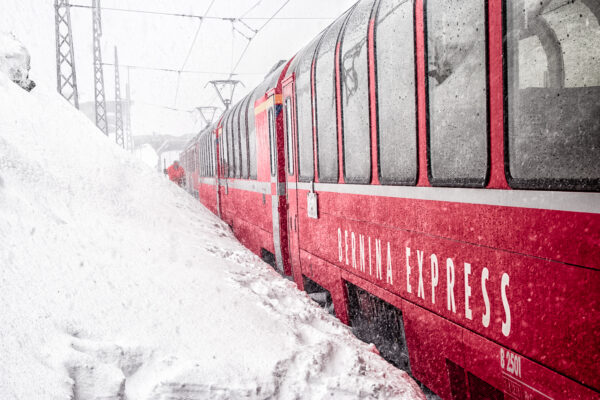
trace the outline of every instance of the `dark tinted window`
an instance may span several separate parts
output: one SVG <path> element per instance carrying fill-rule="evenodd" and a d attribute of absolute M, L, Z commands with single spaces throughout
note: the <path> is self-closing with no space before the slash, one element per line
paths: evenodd
<path fill-rule="evenodd" d="M 209 176 L 210 174 L 210 167 L 209 146 L 209 137 L 207 134 L 204 139 L 204 143 L 203 152 L 204 152 L 203 156 L 203 160 L 204 176 Z"/>
<path fill-rule="evenodd" d="M 241 176 L 241 154 L 240 131 L 240 123 L 239 125 L 241 104 L 238 104 L 234 111 L 234 118 L 232 123 L 233 127 L 233 134 L 234 152 L 235 174 L 236 178 Z"/>
<path fill-rule="evenodd" d="M 320 39 L 315 39 L 303 52 L 299 57 L 301 57 L 296 72 L 296 97 L 297 119 L 297 132 L 299 163 L 299 180 L 307 182 L 314 180 L 314 159 L 313 136 L 313 122 L 311 88 L 311 70 L 315 49 Z"/>
<path fill-rule="evenodd" d="M 214 176 L 214 139 L 211 133 L 209 136 L 209 152 L 208 156 L 209 158 L 208 162 L 209 168 L 209 176 Z"/>
<path fill-rule="evenodd" d="M 204 170 L 205 176 L 210 176 L 210 146 L 209 148 L 210 143 L 208 134 L 207 134 L 204 139 L 205 140 L 204 147 L 204 156 L 203 154 L 204 160 L 203 164 L 204 166 Z"/>
<path fill-rule="evenodd" d="M 213 144 L 214 146 L 214 141 L 212 135 L 213 134 L 209 134 L 209 155 L 208 153 L 209 161 L 208 160 L 209 168 L 209 176 L 213 176 L 214 174 L 213 159 L 214 161 L 214 149 Z"/>
<path fill-rule="evenodd" d="M 349 183 L 369 183 L 371 176 L 371 151 L 369 108 L 369 84 L 367 38 L 370 18 L 374 0 L 364 0 L 353 9 L 344 31 L 341 50 L 341 74 L 344 156 L 344 169 L 345 181 Z"/>
<path fill-rule="evenodd" d="M 229 177 L 229 155 L 230 151 L 229 138 L 230 133 L 229 132 L 229 126 L 230 112 L 226 118 L 224 123 L 223 132 L 223 173 L 224 177 Z"/>
<path fill-rule="evenodd" d="M 294 172 L 294 165 L 293 142 L 292 119 L 291 98 L 287 97 L 284 104 L 285 116 L 285 123 L 287 139 L 287 157 L 288 173 L 293 176 Z"/>
<path fill-rule="evenodd" d="M 221 129 L 221 133 L 219 137 L 219 145 L 220 165 L 220 173 L 219 171 L 220 176 L 225 176 L 224 173 L 224 162 L 225 164 L 224 157 L 225 152 L 224 141 L 224 137 L 222 133 L 223 132 Z"/>
<path fill-rule="evenodd" d="M 417 138 L 415 84 L 413 1 L 383 0 L 380 4 L 376 20 L 376 71 L 377 81 L 380 181 L 386 184 L 415 184 L 417 175 Z"/>
<path fill-rule="evenodd" d="M 550 189 L 598 189 L 600 176 L 600 44 L 600 2 L 591 0 L 525 2 L 516 0 L 507 3 L 508 53 L 507 61 L 508 113 L 508 141 L 509 167 L 513 187 Z"/>
<path fill-rule="evenodd" d="M 428 74 L 430 171 L 433 184 L 471 186 L 484 186 L 487 174 L 488 164 L 486 63 L 485 0 L 466 1 L 462 0 L 427 0 L 427 58 Z"/>
<path fill-rule="evenodd" d="M 227 118 L 226 135 L 226 147 L 227 151 L 225 168 L 227 177 L 231 176 L 233 170 L 232 147 L 233 146 L 231 141 L 232 137 L 231 128 L 231 124 L 232 114 L 230 113 Z"/>
<path fill-rule="evenodd" d="M 248 144 L 247 117 L 247 113 L 248 99 L 245 99 L 240 106 L 239 122 L 240 126 L 240 137 L 241 159 L 241 177 L 247 179 L 249 175 Z"/>
<path fill-rule="evenodd" d="M 271 175 L 275 177 L 276 170 L 277 150 L 276 146 L 275 125 L 275 120 L 272 106 L 268 111 L 268 123 L 269 137 L 270 159 L 270 163 Z"/>
<path fill-rule="evenodd" d="M 202 146 L 199 149 L 199 151 L 196 151 L 196 155 L 195 159 L 197 160 L 196 165 L 199 165 L 200 167 L 199 169 L 202 176 L 207 176 L 207 162 L 208 160 L 206 156 L 206 137 L 204 137 L 202 142 Z"/>
<path fill-rule="evenodd" d="M 253 94 L 250 94 L 247 114 L 248 126 L 248 140 L 249 162 L 250 171 L 249 172 L 251 179 L 257 179 L 257 165 L 256 142 L 255 117 L 254 101 L 253 98 Z"/>
<path fill-rule="evenodd" d="M 198 171 L 199 176 L 204 176 L 204 156 L 203 152 L 204 150 L 203 146 L 204 142 L 203 137 L 202 140 L 201 138 L 195 147 L 194 145 L 194 150 L 192 154 L 191 153 L 193 163 L 194 165 L 194 170 Z M 199 168 L 196 167 L 199 166 Z"/>
<path fill-rule="evenodd" d="M 330 182 L 334 183 L 338 181 L 338 153 L 337 132 L 336 111 L 335 61 L 336 46 L 338 35 L 346 18 L 344 17 L 339 19 L 327 30 L 317 51 L 316 68 L 315 72 L 316 80 L 316 115 L 319 182 Z"/>

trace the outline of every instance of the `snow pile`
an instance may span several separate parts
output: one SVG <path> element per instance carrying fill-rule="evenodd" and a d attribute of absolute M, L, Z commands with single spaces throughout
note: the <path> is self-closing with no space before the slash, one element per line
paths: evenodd
<path fill-rule="evenodd" d="M 28 91 L 32 90 L 35 86 L 35 82 L 29 79 L 30 61 L 30 56 L 27 50 L 12 34 L 8 33 L 0 32 L 0 71 L 7 75 L 12 81 L 16 83 L 24 89 Z"/>
<path fill-rule="evenodd" d="M 0 310 L 0 399 L 265 399 L 424 398 L 415 383 L 404 373 L 389 365 L 351 334 L 350 330 L 325 312 L 236 241 L 226 226 L 197 202 L 102 136 L 89 120 L 54 93 L 42 89 L 26 93 L 0 73 Z"/>

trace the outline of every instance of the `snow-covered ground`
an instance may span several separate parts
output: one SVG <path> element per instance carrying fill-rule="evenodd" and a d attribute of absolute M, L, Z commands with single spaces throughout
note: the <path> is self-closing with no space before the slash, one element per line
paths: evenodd
<path fill-rule="evenodd" d="M 41 87 L 28 94 L 0 72 L 0 399 L 311 399 L 424 398 L 418 387 L 405 373 L 392 367 L 351 334 L 350 330 L 320 308 L 235 240 L 227 227 L 191 197 L 105 138 L 90 122 L 55 93 Z"/>

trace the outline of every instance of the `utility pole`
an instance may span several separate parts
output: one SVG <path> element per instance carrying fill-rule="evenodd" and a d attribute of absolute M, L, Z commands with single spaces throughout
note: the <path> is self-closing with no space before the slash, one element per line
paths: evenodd
<path fill-rule="evenodd" d="M 236 86 L 240 84 L 244 86 L 242 82 L 238 80 L 214 80 L 208 82 L 213 85 L 220 99 L 224 105 L 227 111 L 232 101 L 233 96 Z M 209 85 L 207 84 L 205 87 Z"/>
<path fill-rule="evenodd" d="M 202 119 L 206 126 L 209 126 L 213 121 L 218 108 L 214 106 L 203 106 L 199 107 L 196 107 L 196 109 L 199 113 Z M 210 115 L 210 119 L 206 117 L 208 116 L 206 115 Z M 204 113 L 206 112 L 207 114 Z"/>
<path fill-rule="evenodd" d="M 104 87 L 103 67 L 102 62 L 100 38 L 102 34 L 101 19 L 101 11 L 100 0 L 92 0 L 93 30 L 93 43 L 94 65 L 94 78 L 95 100 L 95 112 L 96 126 L 106 135 L 108 135 L 105 94 Z"/>
<path fill-rule="evenodd" d="M 57 91 L 79 110 L 79 105 L 77 85 L 72 31 L 71 26 L 70 7 L 69 0 L 55 0 L 55 24 L 56 48 Z"/>
<path fill-rule="evenodd" d="M 120 80 L 117 48 L 116 45 L 114 49 L 115 53 L 115 116 L 115 140 L 118 146 L 125 148 L 125 142 L 123 124 L 123 118 L 121 97 Z"/>

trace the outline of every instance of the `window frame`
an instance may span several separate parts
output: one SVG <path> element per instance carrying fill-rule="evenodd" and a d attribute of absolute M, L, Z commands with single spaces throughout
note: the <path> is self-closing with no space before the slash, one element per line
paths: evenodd
<path fill-rule="evenodd" d="M 314 109 L 315 105 L 314 74 L 315 59 L 317 52 L 326 30 L 325 30 L 309 43 L 300 56 L 302 58 L 296 67 L 294 82 L 294 99 L 295 115 L 298 116 L 298 109 L 300 105 L 298 98 L 298 72 L 305 58 L 310 58 L 310 65 L 308 69 L 305 73 L 300 75 L 301 76 L 308 74 L 308 92 L 310 104 L 309 110 L 310 114 L 307 118 L 310 118 L 310 129 L 311 157 L 312 173 L 308 176 L 302 175 L 301 160 L 302 155 L 301 151 L 300 140 L 299 119 L 295 118 L 296 128 L 296 146 L 298 157 L 297 173 L 299 182 L 313 182 L 316 176 L 315 165 L 316 161 L 315 159 L 316 147 Z M 314 42 L 314 48 L 309 52 Z"/>
<path fill-rule="evenodd" d="M 319 182 L 326 183 L 339 183 L 340 177 L 343 172 L 339 170 L 340 154 L 340 147 L 338 130 L 337 105 L 338 99 L 337 74 L 336 70 L 339 62 L 338 57 L 336 57 L 337 47 L 345 30 L 346 25 L 357 4 L 354 4 L 346 13 L 337 19 L 323 32 L 315 49 L 311 69 L 312 111 L 314 116 L 313 120 L 314 142 L 315 153 L 317 161 L 315 174 L 318 178 Z M 320 158 L 319 145 L 318 86 L 314 78 L 317 72 L 318 62 L 320 57 L 320 53 L 324 38 L 328 35 L 330 31 L 341 19 L 341 25 L 338 30 L 332 51 L 333 53 L 332 72 L 334 88 L 332 97 L 335 103 L 335 113 L 334 117 L 335 121 L 334 125 L 335 129 L 335 140 L 336 144 L 335 149 L 337 176 L 336 178 L 322 178 Z M 343 163 L 343 137 L 342 139 L 341 148 L 342 161 Z"/>
<path fill-rule="evenodd" d="M 295 172 L 295 168 L 293 138 L 293 129 L 292 125 L 294 121 L 293 121 L 291 101 L 293 97 L 287 96 L 284 101 L 284 113 L 286 134 L 287 160 L 288 164 L 287 169 L 288 175 L 293 176 Z"/>
<path fill-rule="evenodd" d="M 243 156 L 244 152 L 240 146 L 240 158 L 243 166 L 245 164 L 246 171 L 245 175 L 243 168 L 240 168 L 241 178 L 244 179 L 249 179 L 250 175 L 249 135 L 248 119 L 247 117 L 248 115 L 249 97 L 242 101 L 240 108 L 239 118 L 240 128 L 240 144 L 245 150 L 245 161 Z M 245 134 L 244 137 L 245 139 L 242 143 L 242 129 L 244 129 Z M 243 128 L 241 127 L 243 122 Z"/>
<path fill-rule="evenodd" d="M 509 186 L 513 189 L 556 191 L 599 192 L 600 192 L 600 178 L 595 179 L 591 178 L 569 179 L 561 178 L 546 178 L 526 179 L 513 177 L 510 168 L 510 141 L 511 127 L 509 115 L 510 111 L 509 96 L 509 85 L 512 84 L 509 80 L 509 43 L 508 18 L 512 16 L 512 12 L 509 16 L 509 7 L 506 1 L 502 1 L 502 33 L 503 41 L 502 46 L 503 56 L 502 60 L 503 76 L 503 109 L 504 113 L 503 117 L 504 163 L 504 170 L 506 179 Z"/>
<path fill-rule="evenodd" d="M 275 132 L 275 127 L 274 106 L 268 107 L 267 120 L 269 136 L 270 160 L 270 165 L 271 177 L 275 177 L 277 168 L 276 163 L 276 151 L 274 140 Z"/>
<path fill-rule="evenodd" d="M 425 112 L 426 134 L 427 174 L 429 183 L 433 186 L 438 187 L 454 187 L 477 188 L 484 188 L 489 184 L 491 169 L 491 128 L 490 105 L 490 64 L 489 59 L 490 53 L 489 26 L 489 0 L 474 0 L 483 2 L 484 12 L 485 73 L 486 93 L 486 129 L 485 133 L 486 141 L 486 165 L 483 182 L 478 178 L 463 178 L 435 179 L 432 172 L 431 151 L 431 137 L 430 106 L 429 83 L 429 59 L 428 28 L 429 22 L 427 16 L 427 7 L 430 0 L 423 0 L 423 21 L 424 43 L 425 85 Z"/>
<path fill-rule="evenodd" d="M 371 120 L 370 114 L 372 106 L 370 96 L 370 82 L 369 47 L 369 26 L 376 10 L 378 10 L 382 0 L 373 0 L 371 6 L 367 28 L 364 36 L 365 40 L 366 58 L 367 62 L 366 69 L 367 74 L 366 78 L 367 82 L 367 105 L 368 103 L 367 117 L 369 121 L 368 144 L 368 149 L 367 156 L 369 160 L 369 170 L 368 177 L 364 178 L 348 178 L 346 171 L 346 161 L 345 152 L 346 146 L 345 141 L 346 139 L 345 134 L 344 123 L 345 119 L 344 114 L 344 100 L 337 98 L 338 93 L 336 84 L 336 107 L 339 100 L 341 120 L 341 126 L 337 126 L 339 122 L 336 119 L 336 128 L 341 131 L 341 147 L 342 169 L 341 173 L 345 183 L 367 185 L 371 184 L 373 176 L 372 165 L 373 164 L 372 155 Z M 343 65 L 342 52 L 343 50 L 345 35 L 349 21 L 359 5 L 357 2 L 354 7 L 349 12 L 343 23 L 338 36 L 338 40 L 340 51 L 339 57 L 335 61 L 338 65 L 339 74 L 342 75 Z M 344 87 L 344 83 L 340 75 L 340 81 L 339 94 L 343 95 Z M 339 149 L 340 143 L 337 144 Z M 338 170 L 338 178 L 340 174 Z"/>
<path fill-rule="evenodd" d="M 234 112 L 232 108 L 227 121 L 228 130 L 227 128 L 228 142 L 228 157 L 229 155 L 228 164 L 228 178 L 235 178 L 235 147 L 233 141 L 234 137 L 233 128 Z"/>

